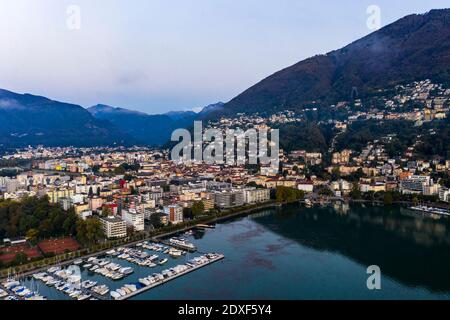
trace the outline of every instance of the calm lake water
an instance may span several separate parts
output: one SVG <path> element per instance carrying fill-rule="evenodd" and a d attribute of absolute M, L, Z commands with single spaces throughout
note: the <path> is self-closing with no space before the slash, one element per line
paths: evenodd
<path fill-rule="evenodd" d="M 349 207 L 306 208 L 297 206 L 263 211 L 249 216 L 217 224 L 216 229 L 198 233 L 186 238 L 195 244 L 201 252 L 219 252 L 225 254 L 225 259 L 146 292 L 132 299 L 141 300 L 175 299 L 450 299 L 450 220 L 445 218 L 436 219 L 422 216 L 403 208 L 395 207 L 359 206 Z M 103 277 L 83 271 L 83 279 L 93 279 L 114 289 L 143 277 L 184 262 L 185 258 L 171 259 L 167 265 L 151 269 L 130 264 L 126 261 L 111 259 L 125 266 L 132 266 L 136 272 L 120 282 L 113 282 Z M 381 290 L 371 291 L 367 289 L 367 268 L 371 265 L 378 265 L 382 271 Z M 40 283 L 39 290 L 50 299 L 68 299 L 65 295 Z"/>

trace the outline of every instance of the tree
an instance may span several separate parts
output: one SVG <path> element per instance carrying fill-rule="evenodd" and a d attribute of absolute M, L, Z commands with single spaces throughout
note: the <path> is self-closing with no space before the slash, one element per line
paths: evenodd
<path fill-rule="evenodd" d="M 304 192 L 300 190 L 293 188 L 281 186 L 276 187 L 276 200 L 279 202 L 284 202 L 291 203 L 299 200 L 303 198 L 304 196 Z"/>
<path fill-rule="evenodd" d="M 39 235 L 39 231 L 36 229 L 29 229 L 26 234 L 26 237 L 31 243 L 35 245 L 37 242 Z"/>
<path fill-rule="evenodd" d="M 120 167 L 116 167 L 114 170 L 114 173 L 118 175 L 123 175 L 127 172 L 126 171 L 122 166 L 118 166 Z"/>
<path fill-rule="evenodd" d="M 159 228 L 163 226 L 161 222 L 161 218 L 162 214 L 157 212 L 150 216 L 150 222 L 153 226 L 155 229 Z"/>
<path fill-rule="evenodd" d="M 108 216 L 112 215 L 112 211 L 109 207 L 105 206 L 102 209 L 102 216 L 104 217 L 108 217 Z"/>
<path fill-rule="evenodd" d="M 88 193 L 88 197 L 91 198 L 95 197 L 94 196 L 92 185 L 89 189 Z"/>
<path fill-rule="evenodd" d="M 96 243 L 100 240 L 104 238 L 104 234 L 100 220 L 96 218 L 91 218 L 86 220 L 86 227 L 87 239 L 89 243 Z"/>
<path fill-rule="evenodd" d="M 28 259 L 27 255 L 21 252 L 20 252 L 16 254 L 15 257 L 12 262 L 13 265 L 21 265 L 27 262 L 28 260 Z"/>
<path fill-rule="evenodd" d="M 104 238 L 104 234 L 101 223 L 97 218 L 91 218 L 84 221 L 80 219 L 77 221 L 77 228 L 76 226 L 77 234 L 77 238 L 81 243 L 91 245 L 96 243 L 100 240 Z"/>
<path fill-rule="evenodd" d="M 195 202 L 192 207 L 192 212 L 194 216 L 198 216 L 203 214 L 205 209 L 204 203 L 201 201 L 197 201 L 199 202 Z"/>
<path fill-rule="evenodd" d="M 67 214 L 65 221 L 63 223 L 63 228 L 65 235 L 74 235 L 76 232 L 76 224 L 78 219 L 79 219 L 73 209 L 71 209 Z"/>
<path fill-rule="evenodd" d="M 187 220 L 193 219 L 194 217 L 194 216 L 192 208 L 185 207 L 187 208 L 183 208 L 183 218 Z"/>
<path fill-rule="evenodd" d="M 384 197 L 383 201 L 385 205 L 392 205 L 393 203 L 393 196 L 390 192 L 386 192 L 384 195 Z"/>
<path fill-rule="evenodd" d="M 362 195 L 357 182 L 356 181 L 353 185 L 352 189 L 350 193 L 350 197 L 355 200 L 358 200 L 362 198 Z"/>
<path fill-rule="evenodd" d="M 340 168 L 338 167 L 334 167 L 332 171 L 331 178 L 334 181 L 339 180 L 341 177 Z"/>

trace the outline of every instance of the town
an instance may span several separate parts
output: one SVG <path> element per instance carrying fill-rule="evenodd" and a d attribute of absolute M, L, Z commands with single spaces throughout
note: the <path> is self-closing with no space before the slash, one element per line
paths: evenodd
<path fill-rule="evenodd" d="M 308 207 L 317 204 L 325 205 L 332 202 L 377 202 L 387 205 L 397 203 L 408 204 L 412 209 L 434 215 L 449 215 L 450 159 L 436 154 L 428 155 L 418 152 L 421 140 L 436 136 L 436 129 L 426 129 L 426 134 L 414 136 L 411 145 L 395 148 L 390 144 L 399 139 L 398 133 L 384 133 L 372 140 L 367 139 L 355 147 L 341 141 L 354 127 L 363 126 L 371 121 L 384 124 L 400 120 L 410 122 L 412 127 L 420 129 L 428 125 L 448 120 L 450 90 L 425 80 L 404 86 L 397 86 L 393 92 L 381 93 L 375 98 L 383 107 L 364 108 L 360 99 L 329 106 L 336 111 L 333 119 L 319 118 L 317 124 L 331 127 L 333 135 L 327 150 L 279 149 L 279 165 L 249 164 L 241 165 L 225 163 L 177 162 L 172 160 L 168 149 L 137 146 L 132 148 L 116 147 L 77 148 L 73 147 L 36 147 L 20 148 L 4 154 L 1 159 L 0 194 L 0 238 L 3 243 L 0 249 L 0 266 L 5 270 L 27 271 L 56 262 L 54 257 L 69 259 L 88 252 L 104 249 L 122 239 L 122 244 L 148 238 L 159 232 L 181 230 L 202 222 L 208 223 L 218 217 L 242 211 L 295 202 L 301 202 Z M 318 111 L 311 106 L 300 113 L 288 110 L 270 115 L 245 115 L 208 122 L 204 129 L 267 129 L 306 123 L 310 112 Z"/>

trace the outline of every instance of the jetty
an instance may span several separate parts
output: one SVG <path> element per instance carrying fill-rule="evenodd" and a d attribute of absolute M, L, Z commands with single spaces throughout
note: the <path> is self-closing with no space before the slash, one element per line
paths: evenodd
<path fill-rule="evenodd" d="M 211 258 L 206 262 L 202 264 L 198 265 L 196 265 L 186 270 L 176 274 L 157 282 L 147 286 L 141 288 L 127 295 L 118 298 L 114 300 L 126 300 L 143 293 L 149 290 L 164 284 L 177 278 L 197 270 L 212 264 L 221 260 L 225 258 L 226 257 L 222 254 L 214 254 L 215 257 Z"/>

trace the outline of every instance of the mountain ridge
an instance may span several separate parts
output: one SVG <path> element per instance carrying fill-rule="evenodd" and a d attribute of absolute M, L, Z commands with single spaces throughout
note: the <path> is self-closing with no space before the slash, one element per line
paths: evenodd
<path fill-rule="evenodd" d="M 78 105 L 56 101 L 45 97 L 29 94 L 21 94 L 6 90 L 0 89 L 0 129 L 0 145 L 7 146 L 21 146 L 42 144 L 52 146 L 85 146 L 108 145 L 129 145 L 134 144 L 135 140 L 109 123 L 95 118 L 85 109 Z"/>
<path fill-rule="evenodd" d="M 324 105 L 343 100 L 350 100 L 356 91 L 359 98 L 366 96 L 377 89 L 399 83 L 429 78 L 440 81 L 450 81 L 450 9 L 436 9 L 423 14 L 409 15 L 343 47 L 325 54 L 313 56 L 281 70 L 265 78 L 226 103 L 220 111 L 210 114 L 206 119 L 234 115 L 238 113 L 274 112 L 283 109 L 301 109 L 309 104 Z"/>

